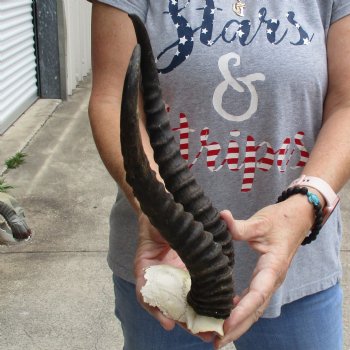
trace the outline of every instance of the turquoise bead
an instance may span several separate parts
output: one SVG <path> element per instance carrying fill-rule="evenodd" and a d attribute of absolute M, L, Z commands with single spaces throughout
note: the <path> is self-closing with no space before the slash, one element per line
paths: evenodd
<path fill-rule="evenodd" d="M 307 193 L 308 201 L 312 204 L 316 206 L 320 205 L 320 201 L 317 195 L 316 195 L 312 193 Z"/>

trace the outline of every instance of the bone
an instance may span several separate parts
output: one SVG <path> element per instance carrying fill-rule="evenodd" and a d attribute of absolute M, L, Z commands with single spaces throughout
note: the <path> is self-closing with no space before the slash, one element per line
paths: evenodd
<path fill-rule="evenodd" d="M 174 140 L 161 96 L 157 73 L 152 52 L 145 42 L 149 43 L 147 33 L 138 21 L 135 25 L 138 39 L 141 44 L 142 50 L 137 44 L 131 59 L 124 84 L 121 114 L 121 144 L 127 181 L 132 188 L 143 212 L 149 217 L 150 221 L 178 254 L 188 269 L 191 280 L 191 287 L 187 297 L 188 302 L 197 314 L 222 319 L 228 318 L 233 307 L 233 279 L 232 275 L 233 253 L 231 239 L 223 244 L 227 239 L 215 241 L 215 235 L 203 228 L 203 223 L 194 218 L 192 211 L 198 216 L 212 206 L 208 198 L 198 201 L 198 197 L 203 197 L 203 192 L 195 182 L 193 175 L 189 176 L 186 163 L 181 161 L 181 157 L 178 146 Z M 157 180 L 155 172 L 151 170 L 148 160 L 142 148 L 137 111 L 137 107 L 140 73 L 140 58 L 141 54 L 142 84 L 147 127 L 154 150 L 156 163 L 164 170 L 160 172 L 167 188 Z M 216 215 L 214 210 L 212 215 L 202 215 L 212 228 Z M 184 205 L 174 197 L 179 191 L 186 194 L 177 197 L 186 198 Z M 189 179 L 189 185 L 181 188 L 181 183 Z M 184 207 L 193 208 L 187 211 Z M 174 191 L 174 185 L 179 189 Z M 226 254 L 222 251 L 227 248 Z M 166 173 L 168 167 L 172 168 Z M 227 249 L 229 245 L 231 252 Z"/>
<path fill-rule="evenodd" d="M 189 273 L 187 271 L 167 265 L 157 265 L 146 268 L 145 275 L 146 283 L 141 292 L 145 302 L 152 306 L 160 309 L 164 315 L 172 319 L 181 323 L 185 323 L 187 328 L 194 334 L 211 331 L 216 333 L 221 336 L 224 336 L 223 326 L 224 320 L 205 316 L 198 315 L 188 303 L 186 298 L 191 286 L 191 281 Z"/>

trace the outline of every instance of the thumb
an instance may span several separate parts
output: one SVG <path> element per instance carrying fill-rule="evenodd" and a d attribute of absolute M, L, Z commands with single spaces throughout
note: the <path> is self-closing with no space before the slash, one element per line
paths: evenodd
<path fill-rule="evenodd" d="M 266 218 L 259 216 L 254 216 L 246 220 L 235 220 L 232 215 L 230 211 L 226 210 L 221 212 L 222 219 L 224 219 L 231 234 L 234 240 L 241 241 L 250 241 L 258 238 L 263 237 L 268 230 L 268 227 Z"/>

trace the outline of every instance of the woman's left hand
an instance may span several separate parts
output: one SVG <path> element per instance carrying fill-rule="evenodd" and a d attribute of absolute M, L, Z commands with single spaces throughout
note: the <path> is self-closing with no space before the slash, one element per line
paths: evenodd
<path fill-rule="evenodd" d="M 219 348 L 237 339 L 243 334 L 260 318 L 267 307 L 273 294 L 284 280 L 292 260 L 303 240 L 308 233 L 313 224 L 314 218 L 314 212 L 312 206 L 304 195 L 295 195 L 282 202 L 264 208 L 247 220 L 234 220 L 229 210 L 220 213 L 227 223 L 234 240 L 245 241 L 256 251 L 261 254 L 253 273 L 249 287 L 241 296 L 234 298 L 235 306 L 229 318 L 225 321 L 224 328 L 225 334 L 223 338 L 216 338 L 214 347 Z"/>

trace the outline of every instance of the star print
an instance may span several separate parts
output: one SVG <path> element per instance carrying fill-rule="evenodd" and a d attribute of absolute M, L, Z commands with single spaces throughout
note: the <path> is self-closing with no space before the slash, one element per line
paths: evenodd
<path fill-rule="evenodd" d="M 239 30 L 235 32 L 237 33 L 239 37 L 241 37 L 245 34 L 242 30 Z"/>
<path fill-rule="evenodd" d="M 188 40 L 187 40 L 185 36 L 184 35 L 181 39 L 180 37 L 180 44 L 184 45 Z"/>
<path fill-rule="evenodd" d="M 279 21 L 277 19 L 273 19 L 272 18 L 271 23 L 277 23 Z"/>
<path fill-rule="evenodd" d="M 270 29 L 268 29 L 267 32 L 267 34 L 272 34 L 273 31 Z"/>
<path fill-rule="evenodd" d="M 205 27 L 202 31 L 203 34 L 207 34 L 208 32 L 208 31 Z"/>
<path fill-rule="evenodd" d="M 172 0 L 172 5 L 176 5 L 177 4 L 177 0 Z"/>
<path fill-rule="evenodd" d="M 212 9 L 211 12 L 211 14 L 215 14 L 216 10 L 217 9 Z"/>
<path fill-rule="evenodd" d="M 210 46 L 211 46 L 215 43 L 211 40 L 208 40 L 207 44 Z"/>
<path fill-rule="evenodd" d="M 177 56 L 181 53 L 177 50 L 175 54 Z"/>
<path fill-rule="evenodd" d="M 176 30 L 177 29 L 181 26 L 177 23 L 175 25 Z"/>
<path fill-rule="evenodd" d="M 304 43 L 304 45 L 309 45 L 311 43 L 309 39 L 305 38 L 307 39 L 303 39 Z"/>

